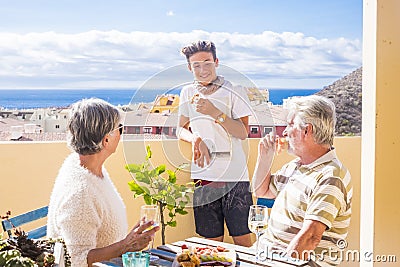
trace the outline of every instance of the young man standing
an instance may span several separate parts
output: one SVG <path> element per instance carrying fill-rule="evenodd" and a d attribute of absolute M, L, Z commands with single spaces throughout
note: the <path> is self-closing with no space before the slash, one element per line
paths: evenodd
<path fill-rule="evenodd" d="M 216 49 L 214 43 L 207 41 L 198 41 L 182 48 L 182 53 L 186 56 L 189 71 L 193 73 L 194 79 L 193 83 L 183 87 L 180 97 L 179 120 L 179 129 L 178 134 L 179 138 L 192 144 L 193 158 L 191 172 L 192 179 L 199 180 L 202 186 L 195 190 L 193 203 L 196 228 L 196 232 L 203 237 L 219 241 L 223 241 L 225 223 L 236 245 L 251 246 L 250 232 L 247 225 L 249 206 L 253 204 L 248 174 L 246 156 L 242 147 L 242 141 L 248 137 L 248 116 L 252 114 L 246 90 L 240 86 L 234 86 L 216 73 L 219 62 L 216 56 Z"/>

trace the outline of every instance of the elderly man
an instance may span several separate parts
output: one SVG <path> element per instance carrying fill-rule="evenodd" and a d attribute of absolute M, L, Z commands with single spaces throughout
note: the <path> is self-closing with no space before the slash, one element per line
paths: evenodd
<path fill-rule="evenodd" d="M 275 203 L 271 211 L 268 229 L 261 242 L 268 245 L 268 252 L 279 251 L 296 258 L 305 259 L 311 258 L 315 266 L 329 266 L 339 264 L 337 255 L 331 255 L 334 251 L 338 252 L 340 248 L 336 246 L 346 238 L 351 216 L 352 187 L 350 173 L 337 157 L 333 145 L 335 122 L 335 107 L 331 101 L 321 96 L 313 95 L 312 96 L 293 98 L 289 104 L 289 113 L 287 119 L 287 126 L 283 134 L 288 142 L 288 152 L 298 157 L 284 166 L 276 173 L 271 175 L 270 170 L 275 152 L 279 142 L 276 136 L 269 134 L 260 140 L 257 161 L 254 173 L 252 185 L 255 196 L 275 199 Z"/>

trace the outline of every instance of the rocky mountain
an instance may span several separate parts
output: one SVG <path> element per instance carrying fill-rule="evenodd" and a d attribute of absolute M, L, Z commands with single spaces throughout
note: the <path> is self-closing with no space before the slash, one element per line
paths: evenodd
<path fill-rule="evenodd" d="M 320 91 L 315 94 L 324 96 L 330 99 L 335 103 L 337 116 L 336 131 L 336 135 L 361 135 L 362 107 L 362 66 L 356 70 L 340 79 L 330 85 L 325 87 Z"/>

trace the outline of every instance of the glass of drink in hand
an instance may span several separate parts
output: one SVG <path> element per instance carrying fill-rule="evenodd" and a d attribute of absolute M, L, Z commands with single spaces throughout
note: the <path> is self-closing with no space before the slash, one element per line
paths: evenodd
<path fill-rule="evenodd" d="M 268 208 L 264 206 L 260 205 L 252 205 L 250 207 L 248 219 L 248 226 L 251 232 L 253 232 L 256 236 L 256 253 L 255 257 L 256 263 L 259 259 L 259 239 L 262 234 L 264 234 L 267 229 L 268 223 Z"/>
<path fill-rule="evenodd" d="M 141 206 L 141 214 L 140 216 L 141 220 L 141 224 L 143 224 L 150 221 L 153 221 L 153 225 L 148 228 L 147 230 L 149 230 L 159 225 L 159 209 L 157 205 L 145 205 Z M 153 246 L 153 238 L 150 242 L 149 247 L 149 253 Z"/>
<path fill-rule="evenodd" d="M 276 153 L 277 155 L 281 153 L 282 150 L 288 149 L 288 138 L 286 137 L 277 137 L 277 142 L 276 146 L 277 144 Z"/>

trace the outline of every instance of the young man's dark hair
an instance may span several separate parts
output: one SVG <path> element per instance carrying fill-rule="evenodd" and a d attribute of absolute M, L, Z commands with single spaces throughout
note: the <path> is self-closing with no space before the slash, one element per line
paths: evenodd
<path fill-rule="evenodd" d="M 214 60 L 215 61 L 217 57 L 216 56 L 216 48 L 214 43 L 210 41 L 205 41 L 199 40 L 199 41 L 191 43 L 191 44 L 182 48 L 181 51 L 186 57 L 188 63 L 190 62 L 189 59 L 191 56 L 198 52 L 211 52 Z"/>

